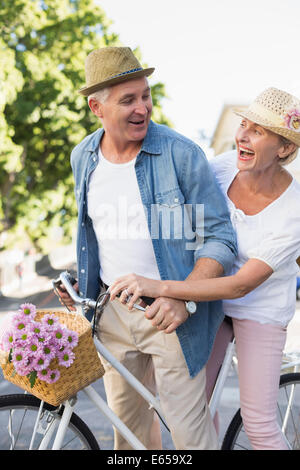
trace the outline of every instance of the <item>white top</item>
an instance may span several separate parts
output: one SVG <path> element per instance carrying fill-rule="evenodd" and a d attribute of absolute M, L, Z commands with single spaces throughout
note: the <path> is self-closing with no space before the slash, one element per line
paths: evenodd
<path fill-rule="evenodd" d="M 296 291 L 296 277 L 299 270 L 296 260 L 300 253 L 300 184 L 294 179 L 285 191 L 279 197 L 257 214 L 253 215 L 245 215 L 242 210 L 237 209 L 226 193 L 239 170 L 236 165 L 237 157 L 236 151 L 230 151 L 213 158 L 210 162 L 218 182 L 225 196 L 230 213 L 232 223 L 237 235 L 238 254 L 231 272 L 225 274 L 234 274 L 251 258 L 260 259 L 269 265 L 274 272 L 264 283 L 242 298 L 223 301 L 224 313 L 229 316 L 242 319 L 250 319 L 264 323 L 276 323 L 286 326 L 293 316 L 295 311 Z"/>
<path fill-rule="evenodd" d="M 134 273 L 155 279 L 160 279 L 151 239 L 136 177 L 135 168 L 135 159 L 123 164 L 114 164 L 104 158 L 99 147 L 99 163 L 90 178 L 88 193 L 88 214 L 92 220 L 95 233 L 97 238 L 100 263 L 100 276 L 105 284 L 110 285 L 116 278 L 127 274 Z"/>

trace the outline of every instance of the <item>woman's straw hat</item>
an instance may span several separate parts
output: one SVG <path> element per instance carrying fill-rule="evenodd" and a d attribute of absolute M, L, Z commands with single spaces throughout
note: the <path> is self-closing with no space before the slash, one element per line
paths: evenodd
<path fill-rule="evenodd" d="M 90 53 L 87 57 L 85 65 L 86 86 L 80 89 L 79 93 L 85 96 L 87 96 L 103 88 L 131 79 L 151 75 L 155 68 L 149 68 L 143 69 L 141 65 L 129 47 L 104 47 Z"/>
<path fill-rule="evenodd" d="M 300 147 L 300 100 L 288 93 L 272 87 L 267 89 L 258 96 L 250 106 L 246 110 L 234 109 L 234 112 L 240 116 L 250 120 L 286 138 Z M 296 158 L 298 152 L 297 148 L 293 153 L 283 160 L 282 164 L 287 164 Z"/>

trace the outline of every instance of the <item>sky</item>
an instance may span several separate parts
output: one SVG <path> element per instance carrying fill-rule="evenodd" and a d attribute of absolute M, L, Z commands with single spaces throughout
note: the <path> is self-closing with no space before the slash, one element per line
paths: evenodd
<path fill-rule="evenodd" d="M 140 47 L 143 60 L 149 66 L 155 67 L 155 71 L 150 80 L 150 84 L 160 81 L 165 84 L 168 98 L 163 100 L 163 111 L 171 120 L 176 130 L 200 144 L 200 130 L 203 130 L 208 137 L 212 136 L 224 104 L 248 104 L 267 87 L 274 86 L 300 97 L 300 0 L 116 0 L 96 0 L 106 13 L 107 17 L 113 21 L 110 30 L 116 32 L 123 44 L 132 48 Z"/>

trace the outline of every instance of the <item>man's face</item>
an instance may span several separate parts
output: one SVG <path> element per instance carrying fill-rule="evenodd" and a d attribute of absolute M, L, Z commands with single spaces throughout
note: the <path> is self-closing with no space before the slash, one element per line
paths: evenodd
<path fill-rule="evenodd" d="M 114 140 L 121 143 L 136 142 L 142 141 L 146 135 L 152 112 L 152 101 L 150 88 L 146 78 L 143 77 L 138 79 L 134 79 L 112 86 L 108 97 L 104 103 L 99 103 L 98 112 L 94 112 L 101 120 L 106 133 Z"/>

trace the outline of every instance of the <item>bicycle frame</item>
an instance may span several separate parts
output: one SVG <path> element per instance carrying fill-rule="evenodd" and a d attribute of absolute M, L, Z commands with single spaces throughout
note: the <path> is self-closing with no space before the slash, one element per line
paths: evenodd
<path fill-rule="evenodd" d="M 128 382 L 149 404 L 150 408 L 154 408 L 163 422 L 163 414 L 158 400 L 115 358 L 103 345 L 98 339 L 94 338 L 95 346 L 98 351 Z M 94 404 L 100 412 L 106 416 L 112 424 L 135 450 L 147 450 L 145 447 L 120 419 L 114 413 L 91 385 L 81 390 Z M 73 412 L 76 405 L 76 399 L 70 399 L 63 404 L 65 408 L 57 430 L 56 429 L 55 423 L 50 423 L 48 431 L 42 441 L 39 450 L 45 449 L 53 434 L 56 430 L 56 435 L 52 450 L 59 450 L 61 446 Z M 209 404 L 212 416 L 214 416 L 219 404 L 223 388 L 231 365 L 234 352 L 234 340 L 228 345 L 225 358 L 217 379 L 213 394 Z M 32 444 L 34 439 L 33 435 Z M 39 419 L 39 414 L 37 420 Z"/>
<path fill-rule="evenodd" d="M 209 404 L 209 408 L 213 419 L 220 404 L 220 402 L 222 391 L 229 373 L 229 370 L 232 364 L 232 360 L 235 352 L 235 338 L 228 344 L 223 362 L 217 378 L 217 379 Z"/>
<path fill-rule="evenodd" d="M 97 338 L 94 338 L 95 346 L 98 351 L 128 382 L 149 404 L 158 414 L 161 419 L 163 419 L 163 414 L 158 400 L 116 359 L 103 345 Z M 94 389 L 91 385 L 81 390 L 108 419 L 112 424 L 135 450 L 147 450 L 145 447 L 119 418 L 115 414 L 106 403 Z M 228 345 L 226 355 L 217 380 L 212 397 L 209 404 L 212 416 L 214 416 L 219 404 L 223 387 L 231 365 L 234 352 L 234 341 Z M 58 450 L 60 449 L 73 412 L 76 405 L 76 401 L 71 399 L 64 403 L 65 408 L 57 430 L 52 450 Z M 49 431 L 42 441 L 39 450 L 46 448 L 47 444 L 56 428 L 51 422 L 52 426 L 51 434 Z"/>

